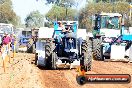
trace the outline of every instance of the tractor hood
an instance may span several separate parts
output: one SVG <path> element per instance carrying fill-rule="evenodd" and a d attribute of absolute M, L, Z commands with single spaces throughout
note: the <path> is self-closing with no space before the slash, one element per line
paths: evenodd
<path fill-rule="evenodd" d="M 39 27 L 38 37 L 41 38 L 52 38 L 54 32 L 54 28 L 42 27 L 40 29 Z"/>
<path fill-rule="evenodd" d="M 77 32 L 77 38 L 83 38 L 81 39 L 86 40 L 86 38 L 87 34 L 86 29 L 78 29 Z"/>
<path fill-rule="evenodd" d="M 100 34 L 105 36 L 106 37 L 117 37 L 121 35 L 119 34 L 121 34 L 119 29 L 100 29 Z"/>

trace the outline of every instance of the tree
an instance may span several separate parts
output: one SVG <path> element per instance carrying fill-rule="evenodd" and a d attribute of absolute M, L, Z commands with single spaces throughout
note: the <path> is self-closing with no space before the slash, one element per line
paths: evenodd
<path fill-rule="evenodd" d="M 46 14 L 46 17 L 53 21 L 54 20 L 66 20 L 66 11 L 65 7 L 59 7 L 61 6 L 54 5 L 50 11 Z M 76 10 L 72 9 L 69 8 L 67 13 L 67 17 L 71 20 L 74 20 L 75 16 Z"/>
<path fill-rule="evenodd" d="M 46 0 L 47 2 L 47 4 L 54 4 L 59 5 L 63 3 L 67 3 L 72 6 L 75 4 L 76 0 Z"/>
<path fill-rule="evenodd" d="M 0 0 L 0 4 L 3 4 L 5 1 L 6 0 Z"/>
<path fill-rule="evenodd" d="M 13 25 L 17 25 L 18 24 L 17 21 L 18 21 L 17 17 L 18 17 L 14 11 L 12 7 L 12 3 L 11 0 L 1 0 L 0 5 L 0 22 L 3 23 L 12 23 Z"/>
<path fill-rule="evenodd" d="M 92 26 L 92 15 L 96 15 L 94 14 L 100 12 L 106 12 L 106 13 L 110 12 L 108 13 L 112 12 L 116 12 L 122 14 L 124 14 L 125 13 L 127 17 L 129 16 L 128 12 L 129 14 L 129 3 L 124 1 L 121 2 L 119 1 L 114 3 L 103 2 L 95 3 L 91 3 L 87 4 L 87 6 L 81 10 L 79 14 L 81 15 L 79 15 L 79 19 L 80 27 L 83 28 L 87 28 L 89 32 L 90 30 L 91 32 Z M 126 20 L 125 21 L 129 21 L 127 20 Z M 124 22 L 126 23 L 128 22 Z"/>
<path fill-rule="evenodd" d="M 25 23 L 26 27 L 38 27 L 43 26 L 44 16 L 42 14 L 41 15 L 39 11 L 34 11 L 32 12 L 27 16 L 25 20 L 26 24 Z"/>

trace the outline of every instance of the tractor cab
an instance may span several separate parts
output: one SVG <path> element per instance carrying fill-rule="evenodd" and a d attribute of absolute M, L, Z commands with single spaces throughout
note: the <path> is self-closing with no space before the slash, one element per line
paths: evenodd
<path fill-rule="evenodd" d="M 93 55 L 94 55 L 93 57 L 98 60 L 104 60 L 113 59 L 117 60 L 121 59 L 124 60 L 126 55 L 127 56 L 129 57 L 130 55 L 128 54 L 130 50 L 132 38 L 132 33 L 127 33 L 130 31 L 125 29 L 124 20 L 124 16 L 118 13 L 100 13 L 102 14 L 97 14 L 95 15 L 95 19 L 94 19 L 95 21 L 94 32 L 93 36 L 94 34 L 93 43 Z M 119 52 L 121 52 L 117 54 L 119 55 L 114 54 L 118 52 Z M 97 35 L 99 34 L 99 38 L 98 35 L 96 38 L 96 34 Z"/>
<path fill-rule="evenodd" d="M 115 14 L 116 13 L 111 14 L 113 13 L 109 14 L 111 13 L 107 14 L 102 14 L 104 13 L 100 14 L 101 16 L 101 29 L 106 29 L 104 28 L 111 29 L 115 29 L 119 30 L 121 27 L 121 19 L 122 15 L 117 13 Z"/>
<path fill-rule="evenodd" d="M 94 26 L 95 24 L 94 31 L 98 32 L 99 35 L 104 36 L 108 38 L 116 38 L 120 36 L 121 32 L 121 28 L 122 24 L 121 26 L 122 19 L 122 15 L 118 13 L 103 13 L 99 14 L 96 14 L 95 17 L 95 22 Z"/>

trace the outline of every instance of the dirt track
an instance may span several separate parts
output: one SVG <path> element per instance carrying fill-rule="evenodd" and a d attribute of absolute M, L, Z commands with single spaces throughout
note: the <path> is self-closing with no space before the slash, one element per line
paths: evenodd
<path fill-rule="evenodd" d="M 7 72 L 5 75 L 3 72 L 2 63 L 1 63 L 0 64 L 0 88 L 132 88 L 132 83 L 128 84 L 86 84 L 82 86 L 78 85 L 76 81 L 76 74 L 75 69 L 71 70 L 40 70 L 39 68 L 35 67 L 33 59 L 34 59 L 34 55 L 30 54 L 17 54 L 17 56 L 14 61 L 13 60 L 11 64 L 8 64 Z M 92 69 L 93 70 L 87 73 L 89 74 L 93 73 L 97 74 L 101 73 L 102 74 L 119 74 L 123 73 L 126 74 L 130 74 L 132 77 L 132 63 L 113 62 L 107 62 L 97 61 L 93 61 Z M 1 61 L 0 59 L 0 63 Z"/>

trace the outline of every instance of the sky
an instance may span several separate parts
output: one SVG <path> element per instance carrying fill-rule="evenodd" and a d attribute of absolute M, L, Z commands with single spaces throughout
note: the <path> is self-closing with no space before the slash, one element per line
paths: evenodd
<path fill-rule="evenodd" d="M 13 8 L 17 15 L 21 17 L 22 24 L 23 22 L 24 24 L 24 20 L 26 17 L 30 12 L 38 10 L 41 14 L 45 14 L 53 7 L 50 5 L 45 5 L 45 0 L 12 0 L 13 6 Z M 75 0 L 79 2 L 79 4 L 78 8 L 79 8 L 83 7 L 86 0 Z"/>

